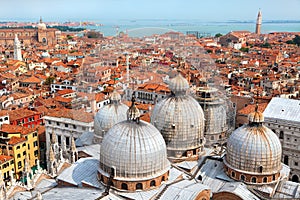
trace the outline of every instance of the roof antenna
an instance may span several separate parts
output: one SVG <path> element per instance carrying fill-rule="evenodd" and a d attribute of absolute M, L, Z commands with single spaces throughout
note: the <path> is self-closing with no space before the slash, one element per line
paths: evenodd
<path fill-rule="evenodd" d="M 256 95 L 256 101 L 255 112 L 258 112 L 258 99 L 259 95 L 259 91 L 257 88 Z"/>

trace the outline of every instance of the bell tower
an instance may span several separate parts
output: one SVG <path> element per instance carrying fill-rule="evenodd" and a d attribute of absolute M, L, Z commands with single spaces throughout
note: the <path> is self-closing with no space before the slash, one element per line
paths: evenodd
<path fill-rule="evenodd" d="M 261 10 L 259 10 L 256 23 L 256 28 L 255 33 L 257 34 L 261 34 L 261 29 L 262 19 L 262 15 Z"/>
<path fill-rule="evenodd" d="M 22 61 L 21 46 L 20 42 L 18 38 L 17 34 L 15 35 L 14 44 L 14 60 L 17 60 Z"/>

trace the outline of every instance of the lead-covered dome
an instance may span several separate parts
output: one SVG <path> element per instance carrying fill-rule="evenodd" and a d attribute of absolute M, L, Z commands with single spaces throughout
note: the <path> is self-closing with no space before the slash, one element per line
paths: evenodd
<path fill-rule="evenodd" d="M 222 145 L 226 142 L 227 138 L 227 133 L 229 129 L 228 124 L 228 116 L 229 114 L 226 105 L 226 103 L 222 97 L 219 90 L 213 87 L 198 87 L 197 94 L 196 98 L 199 103 L 204 111 L 205 121 L 205 125 L 204 136 L 206 140 L 205 145 L 208 147 L 218 145 Z"/>
<path fill-rule="evenodd" d="M 159 186 L 161 182 L 167 179 L 170 166 L 167 156 L 166 145 L 164 140 L 159 131 L 151 124 L 140 120 L 138 115 L 133 115 L 138 110 L 133 104 L 127 112 L 128 116 L 127 120 L 119 123 L 113 126 L 104 137 L 103 140 L 100 151 L 100 174 L 102 174 L 102 181 L 106 183 L 113 170 L 113 184 L 116 188 L 125 190 L 148 189 L 155 186 Z"/>
<path fill-rule="evenodd" d="M 282 149 L 280 141 L 274 132 L 262 124 L 264 119 L 263 114 L 257 110 L 249 115 L 249 124 L 243 126 L 234 131 L 227 140 L 227 154 L 224 162 L 227 168 L 227 172 L 230 177 L 250 183 L 267 183 L 275 181 L 279 176 L 282 166 L 281 161 Z"/>
<path fill-rule="evenodd" d="M 121 102 L 121 96 L 118 92 L 114 91 L 113 91 L 110 97 L 110 103 L 101 108 L 96 115 L 94 121 L 94 129 L 95 137 L 100 139 L 98 140 L 102 141 L 101 140 L 109 129 L 115 124 L 122 121 L 126 120 L 127 116 L 126 114 L 128 109 L 128 106 L 122 103 Z"/>
<path fill-rule="evenodd" d="M 161 133 L 166 141 L 168 153 L 169 158 L 174 159 L 179 159 L 198 155 L 199 151 L 202 151 L 204 140 L 204 116 L 202 108 L 194 98 L 186 94 L 189 87 L 187 80 L 179 73 L 176 77 L 170 80 L 169 84 L 172 94 L 165 99 L 162 100 L 156 104 L 152 113 L 151 118 L 151 122 Z"/>

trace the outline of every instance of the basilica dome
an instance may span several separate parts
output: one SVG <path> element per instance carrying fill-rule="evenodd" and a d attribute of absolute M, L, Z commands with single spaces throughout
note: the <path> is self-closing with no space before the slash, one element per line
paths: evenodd
<path fill-rule="evenodd" d="M 208 147 L 216 145 L 216 144 L 221 145 L 225 143 L 227 139 L 226 137 L 228 129 L 229 129 L 227 120 L 229 113 L 227 109 L 225 100 L 222 98 L 219 90 L 213 87 L 198 87 L 197 94 L 196 98 L 199 103 L 204 111 L 205 121 L 205 129 L 204 134 L 206 141 L 205 145 Z"/>
<path fill-rule="evenodd" d="M 257 183 L 267 183 L 275 181 L 279 176 L 282 166 L 281 161 L 282 149 L 280 141 L 274 132 L 262 124 L 264 120 L 263 114 L 257 110 L 248 116 L 249 123 L 235 130 L 230 136 L 227 141 L 227 153 L 226 158 L 224 161 L 228 174 L 231 178 L 254 184 Z"/>
<path fill-rule="evenodd" d="M 167 156 L 166 145 L 164 140 L 159 131 L 150 123 L 139 120 L 139 111 L 134 104 L 128 109 L 127 116 L 127 120 L 118 123 L 112 127 L 104 137 L 103 140 L 100 151 L 100 171 L 102 182 L 106 183 L 109 177 L 113 175 L 113 186 L 119 189 L 127 190 L 148 189 L 155 186 L 159 186 L 161 182 L 167 179 L 170 166 Z"/>
<path fill-rule="evenodd" d="M 127 119 L 126 113 L 128 109 L 128 106 L 122 103 L 121 102 L 121 98 L 120 94 L 115 91 L 113 91 L 110 97 L 110 103 L 101 108 L 96 115 L 94 121 L 94 129 L 95 137 L 103 138 L 103 137 L 108 130 L 115 124 L 119 122 L 123 121 Z"/>
<path fill-rule="evenodd" d="M 170 159 L 180 159 L 193 156 L 197 156 L 202 149 L 204 142 L 204 116 L 202 108 L 199 104 L 194 98 L 187 94 L 187 92 L 189 85 L 186 79 L 179 73 L 176 77 L 172 78 L 169 82 L 169 87 L 171 90 L 172 94 L 166 98 L 157 103 L 155 106 L 151 116 L 151 123 L 160 131 L 163 136 L 165 140 L 167 145 L 168 155 Z"/>

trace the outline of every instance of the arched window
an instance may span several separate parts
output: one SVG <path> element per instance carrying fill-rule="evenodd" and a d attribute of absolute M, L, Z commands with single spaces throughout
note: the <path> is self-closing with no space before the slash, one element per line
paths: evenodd
<path fill-rule="evenodd" d="M 274 182 L 276 178 L 275 174 L 274 173 L 272 179 Z"/>
<path fill-rule="evenodd" d="M 242 181 L 245 181 L 245 176 L 243 175 L 241 175 L 240 178 Z"/>
<path fill-rule="evenodd" d="M 279 139 L 284 139 L 284 132 L 282 131 L 280 131 L 279 135 Z"/>
<path fill-rule="evenodd" d="M 264 177 L 263 180 L 264 183 L 267 183 L 267 179 L 268 181 L 267 177 Z"/>
<path fill-rule="evenodd" d="M 263 171 L 263 167 L 261 165 L 259 168 L 259 173 L 262 173 Z"/>
<path fill-rule="evenodd" d="M 162 182 L 165 181 L 165 176 L 162 176 Z"/>
<path fill-rule="evenodd" d="M 299 183 L 299 177 L 297 175 L 293 175 L 292 177 L 292 181 L 298 183 Z"/>
<path fill-rule="evenodd" d="M 150 187 L 155 187 L 156 185 L 155 180 L 152 180 L 150 183 Z"/>
<path fill-rule="evenodd" d="M 235 172 L 233 170 L 231 173 L 232 177 L 235 177 Z"/>
<path fill-rule="evenodd" d="M 143 188 L 143 187 L 142 183 L 137 183 L 136 186 L 136 190 L 142 190 Z"/>
<path fill-rule="evenodd" d="M 252 177 L 251 180 L 252 183 L 256 183 L 257 180 L 256 177 Z"/>
<path fill-rule="evenodd" d="M 126 190 L 128 190 L 128 185 L 126 183 L 122 183 L 121 185 L 121 189 Z"/>

